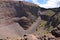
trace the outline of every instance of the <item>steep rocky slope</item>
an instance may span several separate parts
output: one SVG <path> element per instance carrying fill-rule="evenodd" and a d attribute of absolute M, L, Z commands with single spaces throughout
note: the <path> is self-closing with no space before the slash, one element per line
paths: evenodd
<path fill-rule="evenodd" d="M 25 32 L 27 29 L 28 31 L 30 30 L 29 28 L 32 27 L 31 31 L 33 29 L 34 30 L 33 28 L 34 28 L 32 24 L 36 25 L 35 24 L 38 25 L 39 24 L 39 26 L 37 26 L 38 28 L 34 32 L 33 34 L 38 34 L 38 32 L 41 33 L 43 32 L 45 34 L 46 32 L 45 30 L 48 30 L 49 31 L 53 30 L 55 28 L 60 24 L 60 8 L 46 9 L 45 8 L 42 8 L 38 6 L 36 4 L 33 4 L 34 3 L 22 2 L 22 1 L 18 1 L 16 2 L 16 1 L 0 1 L 0 38 L 5 38 L 5 37 L 20 37 L 20 36 L 23 36 L 25 34 Z M 40 21 L 36 21 L 38 17 L 39 18 L 40 17 L 40 19 L 39 19 Z M 39 24 L 39 22 L 41 23 Z M 40 30 L 40 29 L 42 29 Z M 42 32 L 41 31 L 42 30 Z M 29 29 L 29 30 L 28 30 Z M 49 30 L 48 29 L 49 29 Z M 60 32 L 60 31 L 59 32 Z M 40 35 L 40 34 L 39 34 Z M 60 35 L 60 34 L 59 34 Z"/>
<path fill-rule="evenodd" d="M 20 0 L 19 2 L 14 2 L 14 1 L 2 1 L 0 2 L 0 29 L 1 31 L 0 32 L 1 37 L 15 37 L 15 36 L 19 36 L 19 35 L 21 36 L 22 35 L 24 34 L 25 31 L 23 30 L 23 28 L 26 29 L 33 23 L 33 21 L 35 21 L 35 20 L 39 16 L 37 15 L 38 9 L 39 6 L 35 5 L 36 4 L 28 3 L 28 2 L 21 2 Z M 23 26 L 21 27 L 21 26 Z M 35 14 L 34 14 L 35 13 Z M 22 27 L 23 27 L 23 28 Z"/>

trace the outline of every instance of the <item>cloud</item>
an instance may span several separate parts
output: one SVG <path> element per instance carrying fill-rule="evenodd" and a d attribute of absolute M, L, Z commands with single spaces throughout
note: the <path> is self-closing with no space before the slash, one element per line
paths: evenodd
<path fill-rule="evenodd" d="M 60 0 L 46 0 L 48 1 L 44 4 L 42 4 L 38 3 L 38 0 L 32 0 L 33 2 L 34 3 L 40 6 L 41 7 L 48 8 L 52 8 L 59 7 L 60 5 Z"/>
<path fill-rule="evenodd" d="M 25 1 L 23 0 L 1 0 L 4 1 Z"/>
<path fill-rule="evenodd" d="M 24 1 L 28 1 L 30 0 L 26 0 Z"/>
<path fill-rule="evenodd" d="M 25 1 L 23 0 L 12 0 L 15 1 Z"/>

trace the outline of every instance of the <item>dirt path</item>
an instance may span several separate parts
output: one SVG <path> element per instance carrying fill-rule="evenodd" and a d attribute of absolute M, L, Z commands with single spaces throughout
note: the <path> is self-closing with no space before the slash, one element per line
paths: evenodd
<path fill-rule="evenodd" d="M 32 33 L 35 31 L 36 31 L 36 26 L 37 28 L 41 20 L 41 18 L 39 16 L 36 21 L 36 22 L 33 23 L 31 27 L 27 30 L 25 30 L 25 33 L 31 34 Z"/>

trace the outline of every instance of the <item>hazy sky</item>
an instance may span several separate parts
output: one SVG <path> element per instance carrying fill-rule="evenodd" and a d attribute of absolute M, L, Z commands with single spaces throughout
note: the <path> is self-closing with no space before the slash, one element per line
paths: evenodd
<path fill-rule="evenodd" d="M 25 1 L 34 3 L 40 6 L 41 7 L 47 8 L 51 8 L 60 7 L 60 0 L 25 0 Z"/>
<path fill-rule="evenodd" d="M 25 1 L 23 0 L 0 0 L 3 1 Z"/>

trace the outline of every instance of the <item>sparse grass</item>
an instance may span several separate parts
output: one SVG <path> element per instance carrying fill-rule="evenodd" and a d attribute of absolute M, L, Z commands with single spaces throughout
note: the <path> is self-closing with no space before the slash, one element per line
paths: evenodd
<path fill-rule="evenodd" d="M 37 31 L 38 33 L 43 35 L 48 33 L 48 31 L 44 30 L 45 24 L 48 22 L 43 20 L 40 22 L 40 24 L 38 28 L 37 26 Z"/>
<path fill-rule="evenodd" d="M 49 30 L 50 31 L 44 30 L 45 25 L 47 22 L 48 21 L 43 21 L 43 19 L 40 23 L 39 27 L 37 27 L 37 32 L 42 35 L 48 34 L 52 29 L 53 31 L 53 27 L 51 26 Z"/>
<path fill-rule="evenodd" d="M 42 20 L 40 23 L 39 28 L 42 27 L 44 27 L 47 22 L 47 21 Z"/>
<path fill-rule="evenodd" d="M 49 33 L 50 32 L 53 30 L 53 26 L 52 25 L 49 29 Z"/>
<path fill-rule="evenodd" d="M 54 17 L 56 20 L 57 18 L 60 23 L 60 11 L 59 14 L 55 15 Z"/>
<path fill-rule="evenodd" d="M 48 34 L 48 31 L 44 30 L 42 31 L 42 35 Z"/>
<path fill-rule="evenodd" d="M 47 10 L 46 12 L 45 10 L 45 12 L 47 16 L 51 16 L 55 13 L 51 10 Z"/>

